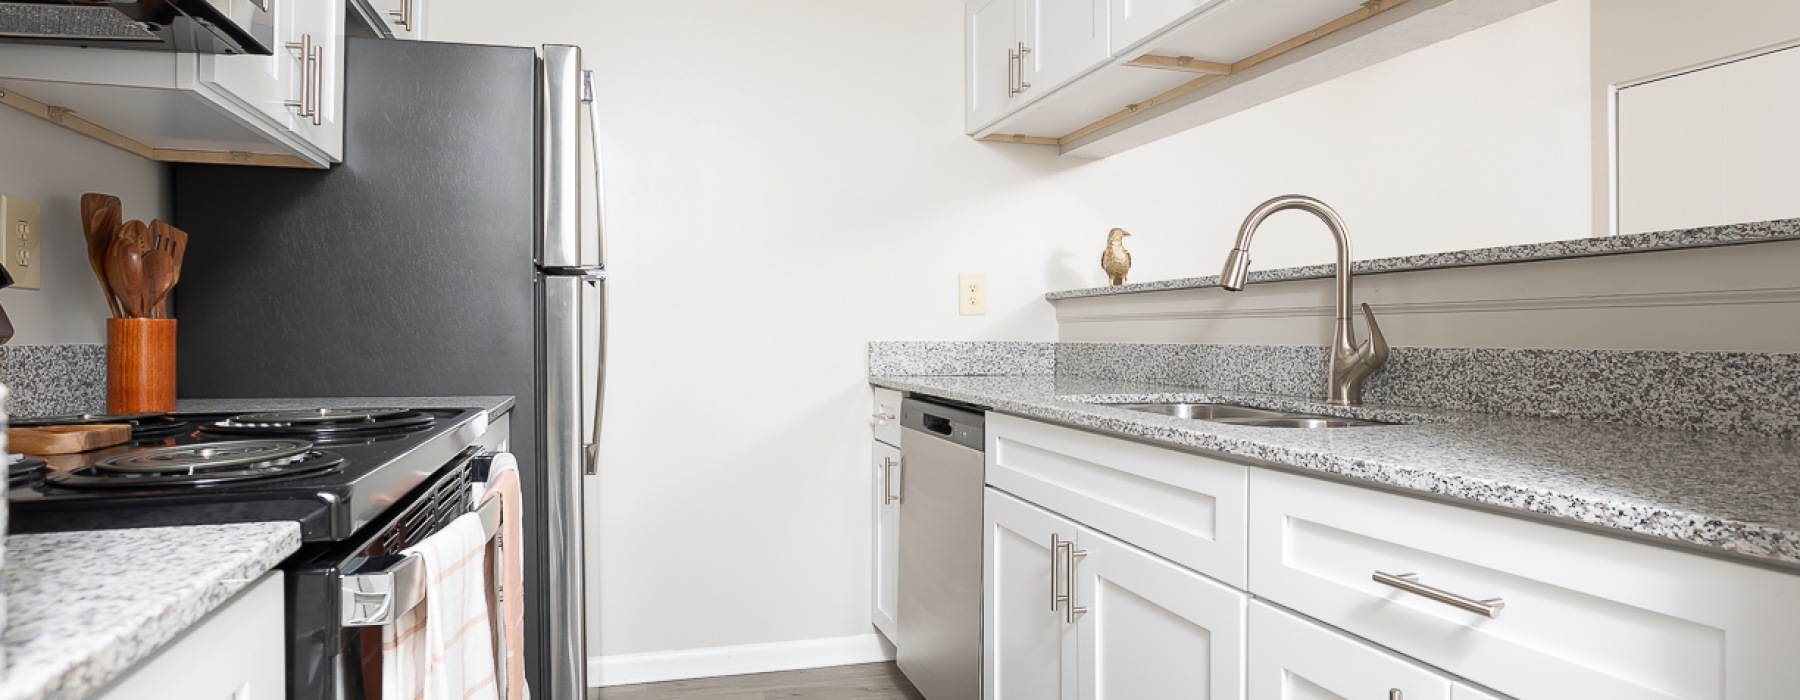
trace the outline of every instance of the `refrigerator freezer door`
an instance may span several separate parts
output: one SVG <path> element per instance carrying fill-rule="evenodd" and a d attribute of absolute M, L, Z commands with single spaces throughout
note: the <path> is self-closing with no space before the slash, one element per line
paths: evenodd
<path fill-rule="evenodd" d="M 584 530 L 583 478 L 591 436 L 583 419 L 584 331 L 591 329 L 603 332 L 603 319 L 592 318 L 603 308 L 604 280 L 596 277 L 545 275 L 540 278 L 542 286 L 542 418 L 547 523 L 546 562 L 543 585 L 544 623 L 550 643 L 548 685 L 544 698 L 584 698 L 586 690 Z M 599 299 L 592 298 L 590 289 L 598 289 Z"/>
<path fill-rule="evenodd" d="M 581 56 L 579 47 L 547 44 L 543 48 L 542 173 L 544 191 L 543 204 L 544 229 L 537 253 L 540 267 L 549 270 L 583 267 L 604 267 L 604 250 L 598 235 L 600 199 L 597 119 L 591 107 L 592 99 L 591 75 L 581 68 Z M 596 232 L 596 238 L 584 243 L 584 228 L 581 213 L 583 196 L 588 190 L 594 194 L 595 215 L 591 226 Z M 582 159 L 590 154 L 592 158 L 593 170 L 591 187 L 583 187 Z M 587 109 L 594 136 L 586 140 L 582 138 L 582 109 Z"/>

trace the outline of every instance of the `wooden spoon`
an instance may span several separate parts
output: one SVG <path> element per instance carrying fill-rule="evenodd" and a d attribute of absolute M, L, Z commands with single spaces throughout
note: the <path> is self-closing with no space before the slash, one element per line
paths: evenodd
<path fill-rule="evenodd" d="M 145 228 L 142 222 L 134 220 L 123 224 L 108 253 L 107 262 L 108 279 L 118 298 L 123 311 L 123 318 L 144 318 L 143 271 L 142 252 L 139 247 L 145 234 Z"/>
<path fill-rule="evenodd" d="M 105 298 L 114 317 L 123 317 L 122 310 L 108 278 L 106 258 L 108 251 L 120 227 L 122 215 L 122 204 L 117 196 L 97 193 L 86 193 L 81 196 L 82 221 L 87 242 L 89 261 L 100 283 Z"/>
<path fill-rule="evenodd" d="M 164 299 L 175 283 L 175 272 L 173 258 L 167 250 L 160 248 L 154 248 L 142 256 L 142 269 L 144 289 L 148 302 L 145 310 L 150 318 L 159 318 L 164 316 Z"/>

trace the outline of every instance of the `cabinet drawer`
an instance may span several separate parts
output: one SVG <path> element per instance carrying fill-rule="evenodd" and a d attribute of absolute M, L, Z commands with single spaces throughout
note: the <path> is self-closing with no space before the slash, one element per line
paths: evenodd
<path fill-rule="evenodd" d="M 1800 667 L 1791 657 L 1800 644 L 1800 577 L 1513 518 L 1287 474 L 1259 470 L 1251 476 L 1250 589 L 1253 593 L 1498 691 L 1523 698 L 1579 697 L 1587 700 L 1782 698 L 1800 683 Z M 1376 573 L 1415 574 L 1418 583 L 1479 601 L 1497 598 L 1504 603 L 1493 619 L 1373 580 Z"/>
<path fill-rule="evenodd" d="M 882 388 L 874 388 L 871 422 L 874 438 L 889 445 L 897 447 L 900 445 L 900 420 L 902 395 L 899 391 Z"/>
<path fill-rule="evenodd" d="M 1256 601 L 1249 605 L 1248 697 L 1252 700 L 1322 700 L 1328 698 L 1403 698 L 1407 700 L 1452 700 L 1452 682 L 1435 672 L 1372 645 Z"/>
<path fill-rule="evenodd" d="M 988 414 L 986 441 L 986 483 L 1187 567 L 1240 588 L 1245 586 L 1245 466 L 1003 415 Z"/>
<path fill-rule="evenodd" d="M 275 698 L 285 697 L 285 604 L 282 573 L 274 572 L 252 585 L 150 657 L 138 664 L 93 697 L 97 700 L 223 700 Z"/>

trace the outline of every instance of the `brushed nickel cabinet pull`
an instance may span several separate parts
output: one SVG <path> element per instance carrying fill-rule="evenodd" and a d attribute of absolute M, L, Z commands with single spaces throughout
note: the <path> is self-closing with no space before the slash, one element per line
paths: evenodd
<path fill-rule="evenodd" d="M 1377 571 L 1372 576 L 1373 581 L 1475 614 L 1482 615 L 1491 619 L 1497 619 L 1505 605 L 1503 599 L 1473 599 L 1420 583 L 1417 573 L 1390 574 L 1385 572 Z"/>
<path fill-rule="evenodd" d="M 1394 688 L 1389 690 L 1388 700 L 1404 700 L 1402 691 L 1398 688 Z"/>
<path fill-rule="evenodd" d="M 313 126 L 321 126 L 323 122 L 322 111 L 324 62 L 323 45 L 313 47 L 314 54 L 312 64 L 312 76 L 311 89 L 312 93 L 311 108 L 311 118 Z"/>
<path fill-rule="evenodd" d="M 1061 554 L 1065 546 L 1072 544 L 1063 541 L 1058 533 L 1052 533 L 1050 552 L 1051 563 L 1050 572 L 1050 611 L 1054 613 L 1058 611 L 1059 606 L 1067 601 L 1067 597 L 1059 593 L 1059 583 L 1060 577 L 1058 573 Z"/>
<path fill-rule="evenodd" d="M 882 489 L 884 503 L 892 503 L 899 500 L 899 496 L 893 494 L 891 490 L 892 480 L 892 468 L 902 464 L 884 456 L 882 463 L 881 477 L 883 482 Z"/>
<path fill-rule="evenodd" d="M 1015 50 L 1008 48 L 1008 67 L 1009 97 L 1016 96 L 1021 90 L 1018 86 L 1018 76 L 1021 63 L 1019 54 Z"/>
<path fill-rule="evenodd" d="M 1025 81 L 1026 69 L 1025 57 L 1033 51 L 1019 41 L 1017 54 L 1018 58 L 1018 84 L 1017 93 L 1022 93 L 1032 87 L 1031 83 Z"/>
<path fill-rule="evenodd" d="M 310 34 L 303 34 L 301 43 L 289 42 L 285 44 L 289 50 L 298 52 L 302 76 L 299 82 L 299 100 L 288 100 L 283 103 L 287 107 L 297 109 L 297 116 L 304 118 L 311 117 L 316 108 L 313 102 L 313 90 L 315 53 Z"/>
<path fill-rule="evenodd" d="M 1089 554 L 1085 551 L 1074 550 L 1072 542 L 1067 542 L 1065 548 L 1067 560 L 1064 567 L 1066 577 L 1065 586 L 1067 593 L 1065 603 L 1065 619 L 1068 624 L 1074 624 L 1076 616 L 1088 612 L 1087 607 L 1078 605 L 1077 596 L 1076 568 L 1079 561 Z"/>
<path fill-rule="evenodd" d="M 391 10 L 387 13 L 396 19 L 395 24 L 408 31 L 412 31 L 412 16 L 413 0 L 404 0 L 402 10 Z"/>

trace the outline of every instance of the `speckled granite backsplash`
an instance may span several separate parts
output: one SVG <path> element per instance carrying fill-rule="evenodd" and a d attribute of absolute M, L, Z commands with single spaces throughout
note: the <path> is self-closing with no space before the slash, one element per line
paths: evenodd
<path fill-rule="evenodd" d="M 1046 342 L 997 341 L 875 341 L 868 344 L 869 375 L 952 376 L 1026 376 L 1055 374 L 1057 343 Z"/>
<path fill-rule="evenodd" d="M 1800 440 L 1800 354 L 1718 353 L 1647 351 L 1394 347 L 1386 367 L 1367 381 L 1363 397 L 1367 404 L 1425 407 L 1523 416 L 1564 417 L 1652 427 L 1762 435 Z M 1057 346 L 1056 370 L 1059 375 L 1162 383 L 1230 391 L 1323 398 L 1328 355 L 1324 347 L 1105 343 L 1064 343 Z"/>
<path fill-rule="evenodd" d="M 104 411 L 106 403 L 106 348 L 100 344 L 0 346 L 0 382 L 9 388 L 8 413 L 16 418 Z"/>

